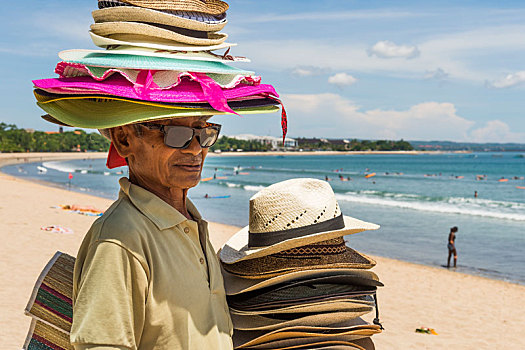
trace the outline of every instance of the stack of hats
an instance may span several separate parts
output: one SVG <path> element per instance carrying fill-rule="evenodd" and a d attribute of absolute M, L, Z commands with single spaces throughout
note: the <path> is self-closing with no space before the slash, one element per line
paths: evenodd
<path fill-rule="evenodd" d="M 227 34 L 217 32 L 226 26 L 226 11 L 229 5 L 219 0 L 98 0 L 99 9 L 92 12 L 95 23 L 91 25 L 90 35 L 94 43 L 105 50 L 68 50 L 58 53 L 61 60 L 54 69 L 60 78 L 33 80 L 38 107 L 49 113 L 42 118 L 59 125 L 101 129 L 141 122 L 178 117 L 229 114 L 271 113 L 279 110 L 280 101 L 273 86 L 261 83 L 261 78 L 253 72 L 230 66 L 229 62 L 249 62 L 246 58 L 229 55 L 230 48 L 236 44 L 226 43 Z M 111 147 L 109 167 L 125 165 L 125 161 Z M 281 122 L 283 130 L 283 140 L 286 133 L 286 114 L 283 108 Z M 216 50 L 227 50 L 220 54 Z"/>
<path fill-rule="evenodd" d="M 342 215 L 333 191 L 327 182 L 315 179 L 299 178 L 276 183 L 260 191 L 250 199 L 249 225 L 237 233 L 221 248 L 220 257 L 228 303 L 234 327 L 234 348 L 239 349 L 374 349 L 370 336 L 381 332 L 377 307 L 376 289 L 382 285 L 376 274 L 368 270 L 376 264 L 372 259 L 348 247 L 343 236 L 363 231 L 379 229 L 377 225 Z M 376 315 L 372 325 L 359 318 L 373 310 L 375 306 Z"/>

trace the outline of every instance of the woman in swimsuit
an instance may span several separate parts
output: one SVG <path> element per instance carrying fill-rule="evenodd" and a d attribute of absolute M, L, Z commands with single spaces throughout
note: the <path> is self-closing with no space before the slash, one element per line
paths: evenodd
<path fill-rule="evenodd" d="M 456 232 L 457 232 L 459 227 L 455 226 L 450 229 L 450 232 L 448 238 L 448 253 L 447 268 L 451 267 L 450 266 L 450 259 L 452 255 L 453 253 L 454 255 L 454 268 L 456 267 L 457 259 L 457 254 L 455 246 Z"/>

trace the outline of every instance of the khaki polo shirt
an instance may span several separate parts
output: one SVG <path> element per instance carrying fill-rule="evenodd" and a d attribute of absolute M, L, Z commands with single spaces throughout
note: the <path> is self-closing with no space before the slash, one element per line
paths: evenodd
<path fill-rule="evenodd" d="M 121 189 L 118 200 L 92 225 L 81 246 L 75 263 L 73 293 L 73 320 L 71 332 L 71 342 L 76 349 L 170 349 L 233 349 L 231 337 L 233 330 L 228 310 L 219 263 L 208 237 L 207 225 L 191 202 L 187 200 L 187 209 L 195 220 L 189 220 L 178 211 L 150 192 L 129 182 L 128 178 L 121 178 L 120 183 Z M 205 246 L 205 255 L 201 246 Z"/>

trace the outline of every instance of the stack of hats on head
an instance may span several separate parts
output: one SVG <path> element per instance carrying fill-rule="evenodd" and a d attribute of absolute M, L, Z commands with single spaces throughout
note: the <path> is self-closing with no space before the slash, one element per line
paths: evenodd
<path fill-rule="evenodd" d="M 367 230 L 379 229 L 377 225 L 342 215 L 333 191 L 327 182 L 315 179 L 300 178 L 288 180 L 272 185 L 262 190 L 250 199 L 249 225 L 237 233 L 221 248 L 220 255 L 227 297 L 234 328 L 234 348 L 239 349 L 373 349 L 372 335 L 381 332 L 377 307 L 376 288 L 382 285 L 376 274 L 368 270 L 376 264 L 372 259 L 348 247 L 345 242 L 343 236 Z M 359 317 L 373 311 L 375 306 L 376 313 L 373 325 L 368 323 Z"/>
<path fill-rule="evenodd" d="M 219 0 L 98 0 L 99 9 L 94 11 L 90 34 L 93 42 L 105 50 L 68 50 L 58 53 L 61 60 L 54 69 L 60 78 L 34 80 L 36 102 L 47 114 L 42 118 L 54 123 L 67 126 L 102 129 L 129 124 L 169 118 L 223 114 L 242 114 L 269 113 L 278 111 L 281 103 L 273 86 L 261 83 L 261 78 L 253 72 L 230 66 L 229 62 L 249 62 L 247 58 L 229 55 L 230 48 L 236 44 L 226 43 L 227 34 L 217 32 L 227 24 L 226 15 L 228 4 Z M 127 164 L 111 147 L 107 165 L 113 167 Z M 283 141 L 286 133 L 286 113 L 282 108 L 281 121 L 283 132 Z M 227 50 L 220 54 L 216 50 Z"/>

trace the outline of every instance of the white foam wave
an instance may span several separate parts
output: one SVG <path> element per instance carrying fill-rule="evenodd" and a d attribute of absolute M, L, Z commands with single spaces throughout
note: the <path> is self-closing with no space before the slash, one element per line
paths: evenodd
<path fill-rule="evenodd" d="M 234 183 L 226 182 L 227 187 L 232 188 L 237 188 L 242 186 L 239 184 Z"/>
<path fill-rule="evenodd" d="M 252 191 L 257 192 L 265 188 L 265 186 L 256 186 L 250 185 L 246 185 L 245 184 L 244 189 L 248 191 Z"/>
<path fill-rule="evenodd" d="M 43 166 L 49 169 L 57 170 L 58 171 L 67 173 L 74 172 L 78 169 L 75 168 L 65 162 L 59 161 L 49 161 L 47 162 L 43 162 Z"/>
<path fill-rule="evenodd" d="M 344 201 L 386 206 L 407 209 L 452 214 L 458 214 L 478 216 L 510 220 L 525 221 L 525 211 L 522 213 L 510 212 L 518 210 L 525 210 L 525 204 L 512 202 L 504 202 L 485 200 L 477 203 L 465 198 L 462 199 L 455 197 L 438 201 L 410 200 L 412 195 L 406 195 L 403 200 L 390 196 L 379 197 L 377 196 L 364 195 L 354 192 L 348 192 L 345 194 L 335 194 L 338 200 Z"/>

